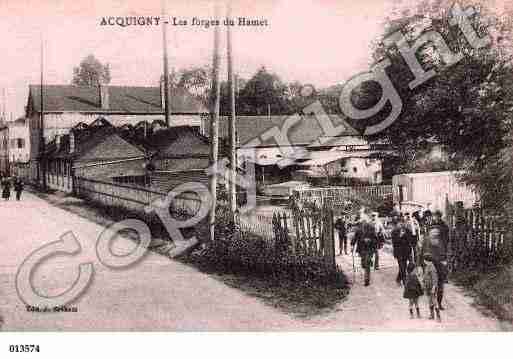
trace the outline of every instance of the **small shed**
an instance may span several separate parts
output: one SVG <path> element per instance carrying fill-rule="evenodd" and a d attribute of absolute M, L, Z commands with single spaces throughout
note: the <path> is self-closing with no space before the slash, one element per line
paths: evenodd
<path fill-rule="evenodd" d="M 444 213 L 446 197 L 451 204 L 457 202 L 463 202 L 464 207 L 472 207 L 479 199 L 477 194 L 472 187 L 461 182 L 458 177 L 464 173 L 460 171 L 445 171 L 443 172 L 432 172 L 401 174 L 394 176 L 392 180 L 394 202 L 400 204 L 409 203 L 416 203 L 432 210 L 440 210 Z"/>

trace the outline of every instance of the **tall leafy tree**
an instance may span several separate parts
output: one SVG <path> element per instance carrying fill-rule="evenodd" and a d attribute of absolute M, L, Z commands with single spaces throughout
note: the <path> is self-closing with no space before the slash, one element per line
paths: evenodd
<path fill-rule="evenodd" d="M 248 115 L 267 115 L 269 108 L 272 115 L 280 115 L 292 113 L 291 107 L 287 100 L 287 87 L 278 76 L 267 71 L 265 67 L 261 67 L 258 71 L 246 84 L 244 88 L 240 91 L 238 104 L 241 113 Z"/>
<path fill-rule="evenodd" d="M 110 83 L 111 79 L 110 69 L 109 64 L 103 64 L 91 54 L 84 58 L 81 62 L 79 66 L 73 69 L 73 75 L 72 84 L 80 86 L 97 86 L 99 83 L 106 84 Z"/>
<path fill-rule="evenodd" d="M 374 55 L 376 61 L 388 58 L 393 64 L 386 69 L 403 101 L 403 110 L 399 118 L 383 132 L 377 134 L 374 138 L 385 140 L 393 146 L 400 155 L 403 166 L 414 161 L 417 155 L 428 148 L 434 142 L 441 144 L 449 154 L 454 164 L 466 170 L 467 174 L 463 180 L 476 186 L 482 197 L 484 203 L 500 208 L 505 204 L 503 199 L 508 197 L 505 183 L 500 181 L 500 154 L 507 145 L 506 136 L 511 119 L 511 111 L 513 95 L 513 73 L 509 50 L 503 40 L 511 31 L 506 21 L 501 21 L 491 10 L 482 5 L 480 16 L 471 19 L 480 36 L 490 35 L 493 40 L 491 45 L 478 50 L 471 47 L 457 26 L 450 25 L 449 7 L 444 0 L 421 2 L 417 8 L 397 12 L 397 16 L 387 20 L 383 37 L 376 41 Z M 411 91 L 407 85 L 415 78 L 396 46 L 384 46 L 383 39 L 400 30 L 410 44 L 427 30 L 440 33 L 454 53 L 463 53 L 463 59 L 449 67 L 444 62 L 439 50 L 431 42 L 419 49 L 416 55 L 426 71 L 433 68 L 437 75 Z M 354 103 L 366 108 L 378 101 L 382 94 L 369 86 L 363 87 L 355 93 Z M 388 114 L 386 109 L 370 121 L 380 121 Z M 491 20 L 496 24 L 493 28 L 487 28 L 486 19 Z"/>

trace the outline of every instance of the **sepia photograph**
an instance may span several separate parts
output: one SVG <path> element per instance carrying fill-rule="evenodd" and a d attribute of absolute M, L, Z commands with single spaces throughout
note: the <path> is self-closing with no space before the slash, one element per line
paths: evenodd
<path fill-rule="evenodd" d="M 0 335 L 27 332 L 236 332 L 434 333 L 509 332 L 513 330 L 513 6 L 512 0 L 146 0 L 1 0 L 0 124 Z M 17 357 L 42 351 L 39 343 L 8 339 L 2 351 Z"/>

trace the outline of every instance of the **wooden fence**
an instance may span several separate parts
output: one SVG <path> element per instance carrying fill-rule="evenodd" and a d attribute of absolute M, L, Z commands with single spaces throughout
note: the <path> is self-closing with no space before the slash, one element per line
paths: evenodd
<path fill-rule="evenodd" d="M 295 197 L 301 202 L 314 202 L 319 204 L 330 203 L 342 203 L 348 198 L 356 195 L 363 194 L 378 199 L 382 199 L 391 198 L 393 195 L 392 185 L 376 185 L 372 186 L 363 186 L 341 187 L 308 188 L 294 190 Z"/>
<path fill-rule="evenodd" d="M 451 270 L 458 270 L 470 268 L 478 268 L 491 267 L 510 259 L 513 254 L 513 225 L 509 219 L 501 216 L 488 214 L 482 209 L 475 208 L 471 209 L 455 208 L 452 206 L 447 210 L 446 219 L 450 229 L 450 262 Z"/>
<path fill-rule="evenodd" d="M 269 241 L 274 239 L 273 218 L 268 216 L 260 215 L 248 217 L 239 217 L 239 224 L 241 231 L 250 233 L 255 234 Z"/>
<path fill-rule="evenodd" d="M 142 213 L 146 212 L 147 207 L 162 200 L 165 200 L 168 194 L 166 193 L 132 185 L 121 184 L 77 177 L 75 180 L 75 187 L 76 195 L 105 206 L 114 207 L 119 207 L 131 211 Z M 197 194 L 190 192 L 184 192 L 176 196 L 170 204 L 170 211 L 180 215 L 192 216 L 197 213 L 201 205 L 201 199 Z"/>
<path fill-rule="evenodd" d="M 299 257 L 305 257 L 316 258 L 323 261 L 326 267 L 331 271 L 336 271 L 335 255 L 334 222 L 334 214 L 332 209 L 325 207 L 318 211 L 308 211 L 304 209 L 296 210 L 292 214 L 282 213 L 274 213 L 272 220 L 275 242 L 279 245 L 286 245 L 293 254 Z"/>

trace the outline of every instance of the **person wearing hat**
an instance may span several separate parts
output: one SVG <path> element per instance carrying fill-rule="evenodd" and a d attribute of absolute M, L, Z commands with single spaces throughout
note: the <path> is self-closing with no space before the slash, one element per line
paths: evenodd
<path fill-rule="evenodd" d="M 361 259 L 361 265 L 364 270 L 365 287 L 370 284 L 370 270 L 372 263 L 372 258 L 376 249 L 377 243 L 376 233 L 375 232 L 374 227 L 370 222 L 370 218 L 365 214 L 361 214 L 359 219 L 360 221 L 356 229 L 354 237 L 352 240 L 351 245 L 353 248 L 356 244 L 356 253 L 358 253 Z"/>
<path fill-rule="evenodd" d="M 411 216 L 409 212 L 404 213 L 404 221 L 411 233 L 410 240 L 410 244 L 412 248 L 413 252 L 413 256 L 412 257 L 414 262 L 417 263 L 417 247 L 419 242 L 420 230 L 420 225 L 418 221 L 417 221 L 415 217 Z"/>
<path fill-rule="evenodd" d="M 442 304 L 444 291 L 444 286 L 447 276 L 447 253 L 449 238 L 449 229 L 442 219 L 442 212 L 438 210 L 433 213 L 433 217 L 431 223 L 427 225 L 425 234 L 421 249 L 421 259 L 429 258 L 435 267 L 438 275 L 437 296 L 437 302 L 439 310 L 445 310 Z"/>
<path fill-rule="evenodd" d="M 375 270 L 379 270 L 379 250 L 383 247 L 385 240 L 385 230 L 384 225 L 380 219 L 379 216 L 378 212 L 373 212 L 371 221 L 376 233 L 377 243 L 377 244 L 374 257 L 374 268 Z"/>
<path fill-rule="evenodd" d="M 410 237 L 411 233 L 407 226 L 400 219 L 400 214 L 395 211 L 391 213 L 392 221 L 391 235 L 393 248 L 393 253 L 394 257 L 397 261 L 399 270 L 395 281 L 399 284 L 404 284 L 406 280 L 406 274 L 407 264 L 411 256 L 412 250 Z"/>
<path fill-rule="evenodd" d="M 339 253 L 341 256 L 343 252 L 346 256 L 348 254 L 347 249 L 347 227 L 345 219 L 343 214 L 341 214 L 334 224 L 334 228 L 336 229 L 338 233 L 339 243 Z"/>

